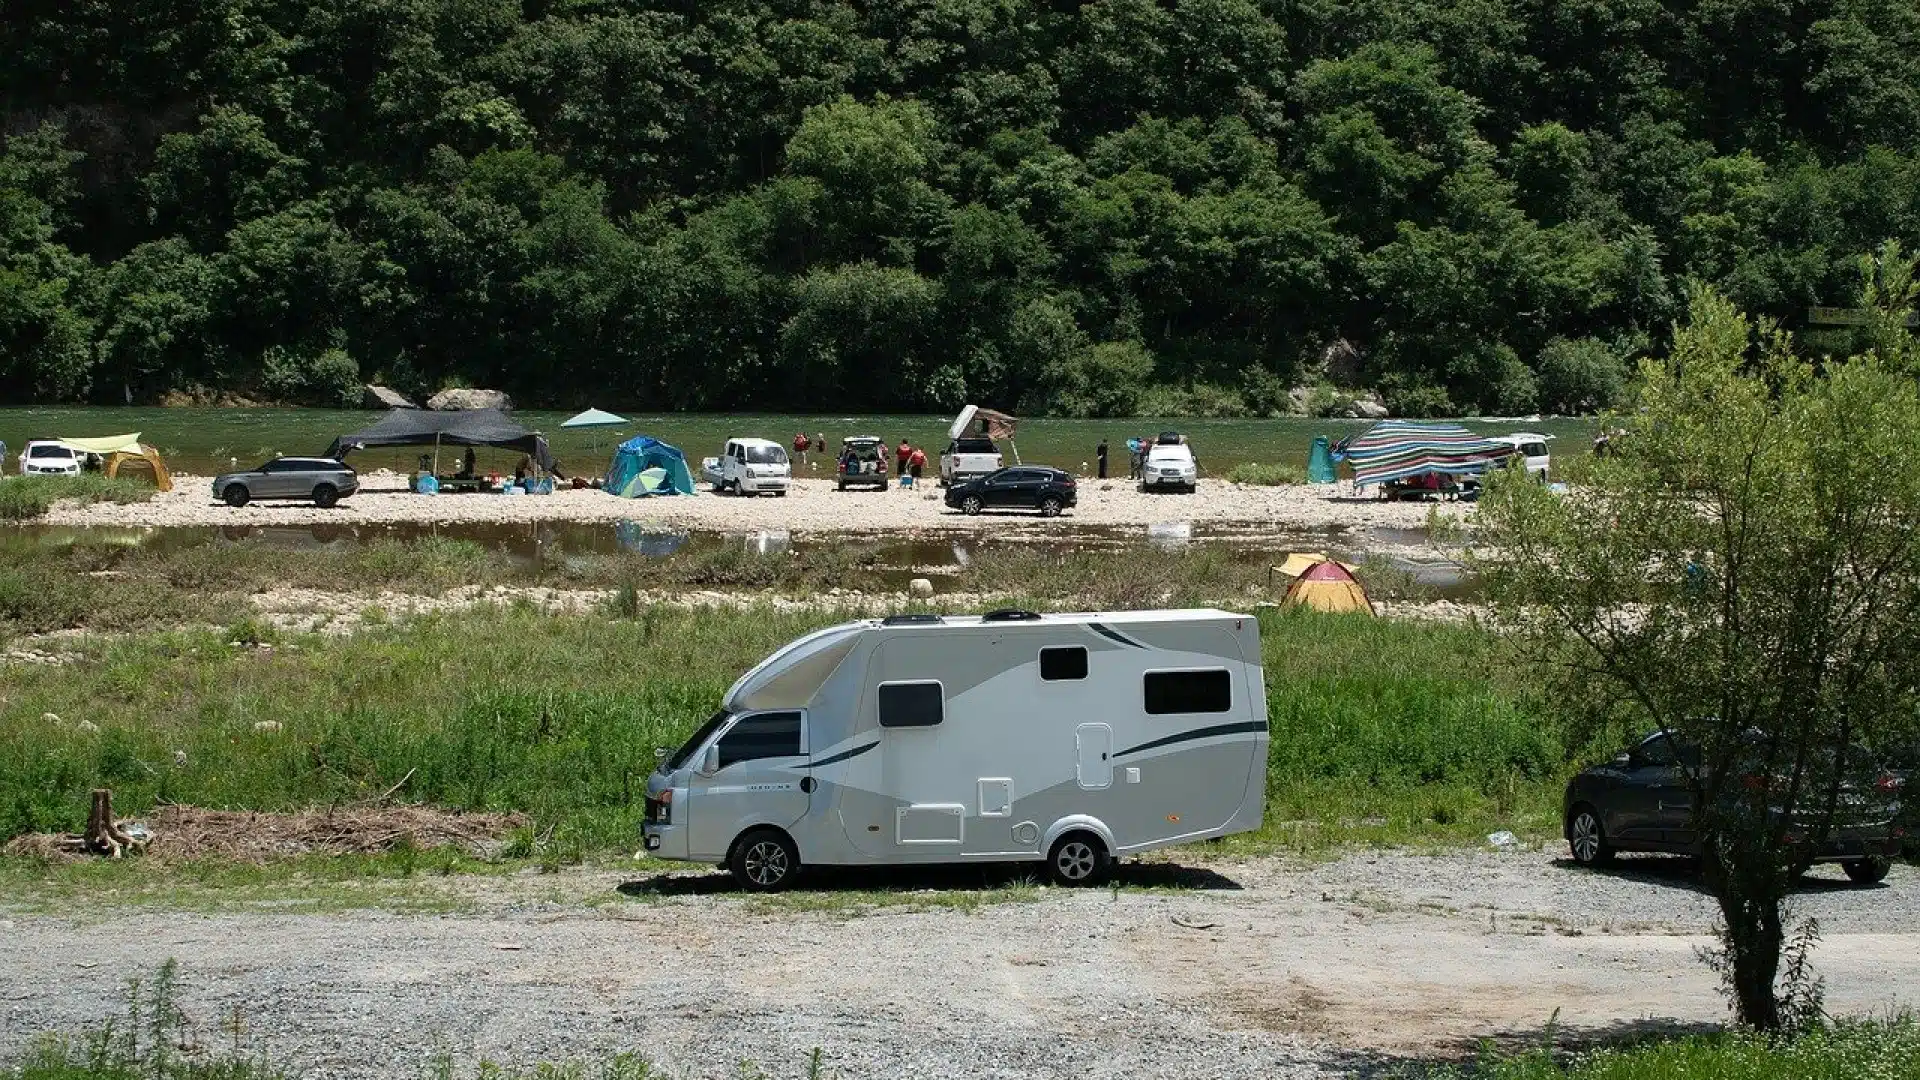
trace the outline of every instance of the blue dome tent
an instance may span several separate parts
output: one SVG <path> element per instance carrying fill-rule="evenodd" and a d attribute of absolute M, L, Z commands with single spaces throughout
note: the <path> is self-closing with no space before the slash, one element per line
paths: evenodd
<path fill-rule="evenodd" d="M 693 480 L 682 451 L 649 436 L 638 435 L 620 444 L 615 450 L 606 475 L 604 490 L 617 495 L 635 497 L 658 494 L 694 494 Z"/>

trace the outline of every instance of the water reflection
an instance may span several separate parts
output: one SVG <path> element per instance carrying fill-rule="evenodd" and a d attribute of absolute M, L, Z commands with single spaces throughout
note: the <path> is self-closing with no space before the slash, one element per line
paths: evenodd
<path fill-rule="evenodd" d="M 1163 550 L 1179 550 L 1189 546 L 1193 536 L 1193 529 L 1191 521 L 1174 521 L 1148 524 L 1146 531 L 1148 543 L 1154 547 Z"/>
<path fill-rule="evenodd" d="M 649 557 L 668 557 L 681 550 L 692 538 L 686 531 L 670 531 L 633 521 L 622 521 L 615 524 L 614 531 L 616 542 L 621 550 Z"/>
<path fill-rule="evenodd" d="M 790 530 L 764 530 L 744 536 L 745 547 L 749 552 L 762 555 L 784 553 L 790 550 L 792 543 Z"/>

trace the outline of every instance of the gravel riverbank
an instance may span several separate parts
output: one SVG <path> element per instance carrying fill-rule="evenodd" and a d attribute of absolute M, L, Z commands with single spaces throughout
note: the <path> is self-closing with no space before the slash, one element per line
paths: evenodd
<path fill-rule="evenodd" d="M 732 1077 L 743 1060 L 776 1077 L 803 1076 L 813 1047 L 835 1077 L 1389 1077 L 1416 1059 L 1471 1053 L 1482 1036 L 1536 1041 L 1557 1009 L 1560 1036 L 1577 1039 L 1725 1021 L 1714 978 L 1693 955 L 1711 925 L 1713 907 L 1679 860 L 1628 859 L 1608 874 L 1573 870 L 1552 850 L 1439 855 L 1367 854 L 1312 867 L 1275 859 L 1125 867 L 1126 883 L 1182 889 L 1040 890 L 1036 900 L 924 909 L 843 902 L 836 891 L 899 885 L 898 879 L 829 880 L 772 903 L 738 897 L 720 876 L 638 861 L 631 869 L 422 883 L 464 893 L 475 905 L 467 914 L 109 911 L 51 917 L 0 908 L 0 1055 L 47 1031 L 82 1032 L 114 1012 L 123 982 L 173 956 L 181 963 L 182 1004 L 210 1042 L 226 1044 L 219 1021 L 239 1006 L 257 1042 L 310 1077 L 415 1077 L 439 1048 L 460 1059 L 553 1060 L 636 1050 L 679 1076 Z M 1801 888 L 1800 912 L 1820 918 L 1825 936 L 1814 959 L 1838 1015 L 1920 1004 L 1920 872 L 1899 866 L 1883 888 L 1850 888 L 1828 867 Z"/>
<path fill-rule="evenodd" d="M 1356 495 L 1349 485 L 1261 487 L 1203 480 L 1197 494 L 1144 494 L 1125 480 L 1084 480 L 1079 486 L 1079 505 L 1056 522 L 1044 522 L 1030 512 L 987 513 L 971 518 L 943 506 L 940 488 L 837 491 L 832 481 L 802 479 L 786 497 L 724 497 L 703 489 L 690 496 L 626 499 L 595 490 L 562 490 L 548 496 L 448 495 L 430 497 L 407 493 L 403 476 L 383 472 L 363 476 L 364 489 L 329 510 L 298 502 L 255 503 L 236 510 L 213 499 L 209 477 L 176 476 L 174 490 L 139 504 L 56 505 L 43 520 L 46 524 L 72 526 L 288 525 L 378 523 L 526 523 L 546 521 L 604 522 L 637 520 L 684 528 L 728 532 L 783 530 L 797 534 L 847 532 L 899 535 L 924 530 L 1002 531 L 1015 526 L 1038 530 L 1077 526 L 1145 526 L 1162 523 L 1239 526 L 1282 533 L 1425 528 L 1432 503 L 1392 503 Z M 1442 514 L 1469 513 L 1469 504 L 1443 504 Z"/>

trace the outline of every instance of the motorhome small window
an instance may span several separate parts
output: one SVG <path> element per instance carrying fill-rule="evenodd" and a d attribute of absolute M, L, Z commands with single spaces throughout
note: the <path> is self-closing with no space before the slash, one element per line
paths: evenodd
<path fill-rule="evenodd" d="M 878 688 L 878 710 L 880 726 L 888 728 L 903 727 L 926 727 L 939 725 L 943 721 L 944 693 L 941 684 L 937 682 L 882 683 Z"/>
<path fill-rule="evenodd" d="M 1145 711 L 1150 715 L 1167 715 L 1229 712 L 1232 708 L 1231 675 L 1225 668 L 1193 671 L 1149 672 L 1144 677 Z"/>
<path fill-rule="evenodd" d="M 1041 678 L 1045 681 L 1084 680 L 1088 674 L 1088 651 L 1082 647 L 1059 647 L 1055 648 L 1043 648 L 1040 652 Z"/>
<path fill-rule="evenodd" d="M 719 764 L 722 769 L 739 762 L 759 759 L 793 757 L 801 754 L 801 715 L 798 711 L 761 714 L 744 718 L 723 736 L 719 743 Z"/>

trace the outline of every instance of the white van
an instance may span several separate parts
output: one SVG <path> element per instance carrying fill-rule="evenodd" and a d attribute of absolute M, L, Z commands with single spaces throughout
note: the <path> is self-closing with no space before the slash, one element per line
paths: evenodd
<path fill-rule="evenodd" d="M 720 457 L 703 461 L 703 472 L 717 494 L 729 490 L 737 494 L 753 494 L 770 493 L 776 496 L 785 496 L 791 482 L 791 466 L 785 449 L 777 443 L 760 438 L 735 438 L 727 442 Z"/>
<path fill-rule="evenodd" d="M 803 865 L 884 865 L 992 861 L 1043 861 L 1053 881 L 1071 886 L 1099 880 L 1116 856 L 1254 830 L 1263 814 L 1268 732 L 1258 628 L 1255 618 L 1216 609 L 1051 615 L 1006 611 L 977 616 L 905 615 L 833 626 L 792 642 L 744 674 L 727 692 L 719 710 L 648 778 L 645 850 L 658 857 L 726 865 L 743 888 L 758 891 L 784 888 Z"/>
<path fill-rule="evenodd" d="M 1548 443 L 1554 436 L 1529 432 L 1520 432 L 1501 436 L 1491 436 L 1492 441 L 1506 443 L 1515 447 L 1529 477 L 1541 483 L 1549 482 L 1551 458 Z"/>

